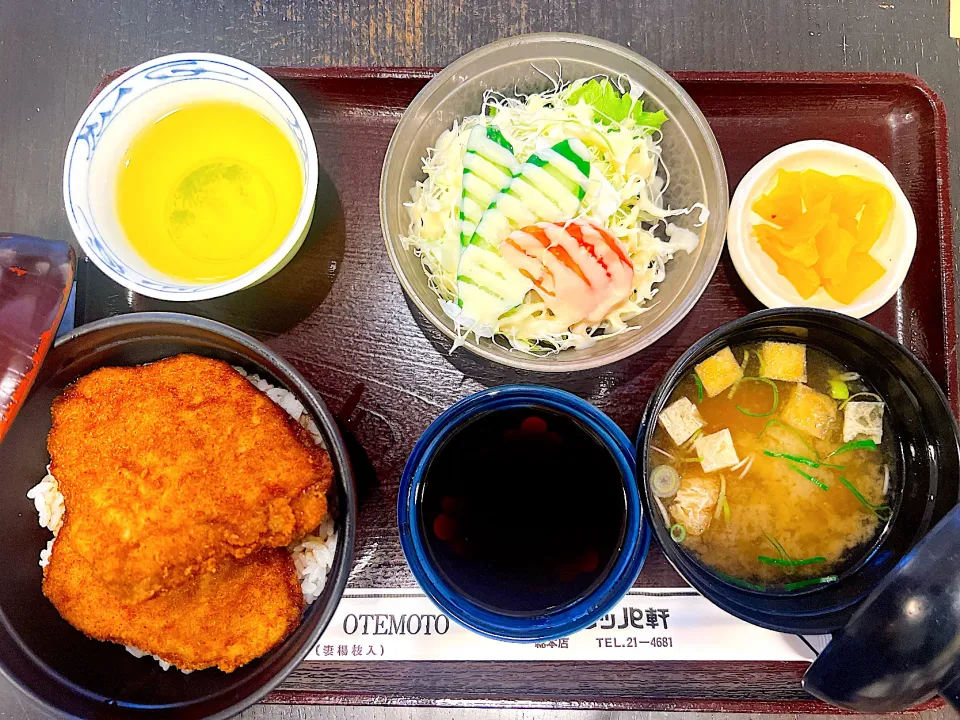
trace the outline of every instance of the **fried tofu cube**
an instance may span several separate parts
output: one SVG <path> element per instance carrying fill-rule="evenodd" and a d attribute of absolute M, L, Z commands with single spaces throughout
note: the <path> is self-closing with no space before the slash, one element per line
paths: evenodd
<path fill-rule="evenodd" d="M 694 444 L 698 456 L 701 460 L 701 464 L 703 471 L 708 473 L 736 465 L 739 461 L 729 428 L 718 432 L 698 438 Z"/>
<path fill-rule="evenodd" d="M 674 521 L 684 526 L 688 535 L 697 536 L 701 535 L 709 528 L 718 502 L 721 485 L 719 478 L 715 477 L 682 478 L 680 487 L 669 509 L 669 514 Z"/>
<path fill-rule="evenodd" d="M 884 402 L 867 402 L 853 401 L 847 403 L 844 409 L 843 442 L 850 442 L 859 436 L 863 436 L 879 444 L 882 439 Z"/>
<path fill-rule="evenodd" d="M 806 364 L 806 346 L 802 344 L 767 341 L 762 346 L 760 354 L 761 368 L 761 376 L 771 379 L 792 382 L 805 383 L 807 379 Z"/>
<path fill-rule="evenodd" d="M 786 404 L 781 411 L 781 418 L 784 423 L 800 431 L 821 439 L 825 437 L 831 424 L 836 417 L 837 411 L 836 402 L 828 396 L 813 389 L 801 383 L 797 383 L 794 387 Z"/>
<path fill-rule="evenodd" d="M 714 397 L 728 388 L 742 377 L 743 371 L 730 348 L 728 346 L 696 366 L 695 371 L 703 385 L 704 389 L 709 397 Z"/>
<path fill-rule="evenodd" d="M 687 441 L 695 432 L 706 424 L 695 405 L 687 397 L 682 397 L 667 407 L 660 413 L 659 422 L 678 446 Z"/>

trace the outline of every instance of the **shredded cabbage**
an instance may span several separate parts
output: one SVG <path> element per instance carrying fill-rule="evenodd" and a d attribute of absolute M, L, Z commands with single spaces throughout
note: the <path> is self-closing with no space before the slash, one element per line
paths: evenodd
<path fill-rule="evenodd" d="M 431 286 L 447 314 L 454 320 L 459 339 L 454 349 L 465 341 L 468 334 L 506 341 L 513 349 L 540 355 L 589 346 L 596 342 L 637 328 L 629 322 L 646 311 L 666 273 L 666 265 L 678 251 L 693 252 L 701 240 L 697 234 L 666 219 L 699 210 L 698 227 L 705 222 L 709 211 L 700 203 L 681 209 L 664 208 L 663 199 L 670 177 L 661 153 L 659 125 L 667 118 L 662 112 L 652 113 L 642 111 L 641 88 L 624 75 L 615 80 L 587 78 L 563 85 L 558 78 L 553 88 L 545 92 L 511 97 L 491 90 L 485 94 L 480 114 L 467 116 L 442 133 L 423 159 L 424 180 L 417 182 L 407 204 L 412 224 L 401 242 L 419 255 Z M 461 199 L 465 149 L 472 129 L 478 125 L 495 127 L 511 145 L 519 162 L 566 139 L 578 138 L 590 149 L 590 184 L 575 220 L 583 218 L 605 229 L 618 239 L 634 266 L 633 291 L 595 327 L 562 327 L 535 290 L 531 290 L 520 305 L 503 314 L 494 327 L 473 325 L 457 301 L 457 269 L 461 251 L 459 203 Z"/>

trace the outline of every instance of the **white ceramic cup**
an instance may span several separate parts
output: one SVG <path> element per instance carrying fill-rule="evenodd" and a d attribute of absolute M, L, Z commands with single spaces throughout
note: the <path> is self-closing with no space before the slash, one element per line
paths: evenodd
<path fill-rule="evenodd" d="M 72 229 L 83 251 L 105 274 L 123 286 L 142 295 L 172 301 L 192 301 L 221 296 L 260 282 L 278 271 L 296 254 L 307 234 L 313 214 L 318 181 L 318 159 L 311 129 L 299 105 L 279 83 L 257 68 L 233 58 L 207 53 L 184 53 L 153 59 L 122 74 L 97 95 L 82 115 L 68 144 L 64 167 L 64 204 Z M 276 125 L 291 141 L 305 182 L 296 220 L 280 246 L 265 261 L 238 277 L 218 282 L 193 284 L 154 269 L 133 249 L 121 227 L 116 208 L 116 188 L 120 164 L 132 140 L 149 124 L 171 111 L 191 102 L 208 100 L 237 102 L 254 110 Z"/>

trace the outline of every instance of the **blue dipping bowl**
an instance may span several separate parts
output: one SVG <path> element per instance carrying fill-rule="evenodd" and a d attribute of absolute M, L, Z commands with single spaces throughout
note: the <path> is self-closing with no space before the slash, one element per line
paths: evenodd
<path fill-rule="evenodd" d="M 422 589 L 444 613 L 470 630 L 495 639 L 518 642 L 535 642 L 565 637 L 593 623 L 610 610 L 633 585 L 647 555 L 651 533 L 644 519 L 637 483 L 634 447 L 620 428 L 592 405 L 565 391 L 534 385 L 510 385 L 484 390 L 459 401 L 434 421 L 414 447 L 403 472 L 398 499 L 398 519 L 400 540 L 407 562 Z M 494 612 L 472 601 L 447 582 L 433 564 L 420 521 L 420 486 L 435 454 L 451 432 L 465 422 L 485 413 L 514 408 L 542 408 L 565 414 L 593 431 L 610 453 L 623 476 L 626 504 L 624 541 L 609 569 L 586 594 L 543 614 L 521 617 Z"/>

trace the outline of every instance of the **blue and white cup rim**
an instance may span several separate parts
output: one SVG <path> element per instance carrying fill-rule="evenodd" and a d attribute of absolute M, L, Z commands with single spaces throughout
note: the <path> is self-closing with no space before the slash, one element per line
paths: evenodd
<path fill-rule="evenodd" d="M 411 571 L 423 591 L 449 617 L 470 630 L 493 639 L 520 642 L 537 642 L 565 637 L 590 625 L 612 609 L 633 585 L 644 563 L 650 545 L 650 531 L 643 514 L 636 478 L 634 447 L 622 430 L 607 416 L 589 403 L 568 392 L 538 385 L 506 385 L 483 390 L 459 401 L 442 413 L 430 426 L 416 444 L 404 468 L 398 496 L 398 522 L 401 545 Z M 457 425 L 483 411 L 494 403 L 501 408 L 504 401 L 507 407 L 542 407 L 563 413 L 588 426 L 602 441 L 619 468 L 623 478 L 627 506 L 623 544 L 614 564 L 598 584 L 583 597 L 572 603 L 539 616 L 521 617 L 496 613 L 466 598 L 440 575 L 428 560 L 429 552 L 420 533 L 418 489 L 426 470 L 440 445 Z"/>
<path fill-rule="evenodd" d="M 312 219 L 319 174 L 318 156 L 311 128 L 300 106 L 288 91 L 264 71 L 242 60 L 214 53 L 184 52 L 157 57 L 129 69 L 106 85 L 92 100 L 81 115 L 68 144 L 64 162 L 63 187 L 64 206 L 72 230 L 82 250 L 106 275 L 119 284 L 140 294 L 160 299 L 178 301 L 193 301 L 223 296 L 254 284 L 270 274 L 290 254 L 306 231 Z M 113 259 L 104 258 L 96 244 L 107 244 L 100 238 L 91 238 L 77 216 L 79 209 L 73 197 L 70 176 L 78 143 L 91 123 L 96 123 L 95 114 L 103 112 L 101 105 L 128 81 L 142 74 L 165 67 L 199 63 L 218 63 L 247 74 L 271 91 L 276 98 L 266 98 L 275 107 L 282 107 L 293 116 L 296 125 L 295 140 L 305 159 L 304 190 L 295 222 L 282 243 L 266 260 L 244 274 L 228 280 L 200 285 L 178 284 L 174 281 L 166 283 L 143 277 L 133 278 L 126 275 L 126 266 L 108 250 Z"/>

